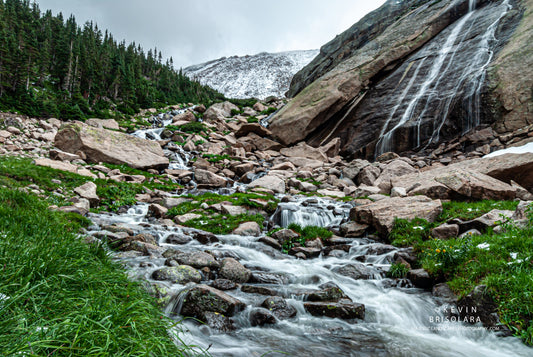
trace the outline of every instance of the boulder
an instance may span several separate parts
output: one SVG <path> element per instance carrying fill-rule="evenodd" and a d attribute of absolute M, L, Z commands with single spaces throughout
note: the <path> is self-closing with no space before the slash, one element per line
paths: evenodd
<path fill-rule="evenodd" d="M 489 328 L 493 331 L 509 332 L 508 328 L 501 324 L 498 315 L 498 306 L 493 299 L 490 294 L 487 287 L 483 285 L 478 285 L 469 294 L 460 299 L 457 303 L 458 310 L 462 321 L 472 324 L 475 324 L 481 322 L 483 326 Z"/>
<path fill-rule="evenodd" d="M 195 219 L 203 217 L 201 216 L 203 215 L 192 213 L 186 213 L 188 214 L 179 215 L 174 217 L 173 219 L 175 223 L 180 224 L 184 224 L 189 221 Z"/>
<path fill-rule="evenodd" d="M 90 181 L 80 186 L 75 188 L 74 191 L 77 194 L 81 197 L 87 199 L 90 203 L 92 207 L 96 207 L 99 204 L 100 200 L 96 192 L 97 188 L 96 184 Z"/>
<path fill-rule="evenodd" d="M 217 279 L 213 281 L 211 285 L 215 288 L 221 290 L 225 291 L 226 290 L 231 290 L 236 288 L 238 286 L 237 285 L 234 281 L 227 279 Z"/>
<path fill-rule="evenodd" d="M 261 228 L 257 222 L 244 222 L 239 225 L 233 232 L 233 234 L 244 236 L 259 236 L 261 233 Z"/>
<path fill-rule="evenodd" d="M 228 333 L 234 331 L 236 328 L 232 319 L 217 312 L 204 311 L 200 320 L 202 321 L 211 328 L 220 333 Z"/>
<path fill-rule="evenodd" d="M 351 319 L 364 319 L 365 315 L 365 307 L 363 304 L 359 304 L 355 303 L 348 299 L 342 299 L 337 302 L 305 302 L 304 307 L 307 312 L 314 316 L 323 316 L 332 318 Z"/>
<path fill-rule="evenodd" d="M 456 237 L 459 235 L 459 225 L 455 224 L 449 224 L 445 223 L 441 225 L 432 229 L 431 231 L 431 235 L 435 238 L 442 239 L 448 239 Z"/>
<path fill-rule="evenodd" d="M 371 165 L 370 165 L 363 167 L 359 174 L 357 182 L 361 185 L 361 184 L 369 186 L 373 186 L 375 182 L 379 176 L 381 172 L 381 171 L 377 166 Z"/>
<path fill-rule="evenodd" d="M 35 165 L 40 166 L 50 167 L 51 168 L 74 173 L 84 176 L 94 178 L 98 177 L 92 173 L 88 170 L 82 167 L 66 162 L 53 160 L 45 158 L 41 158 L 34 161 Z"/>
<path fill-rule="evenodd" d="M 238 215 L 245 214 L 249 211 L 244 207 L 240 206 L 226 205 L 221 205 L 222 212 L 225 214 L 228 214 L 232 216 L 236 216 Z"/>
<path fill-rule="evenodd" d="M 429 289 L 432 287 L 434 282 L 427 271 L 423 269 L 413 269 L 408 272 L 407 277 L 414 285 L 420 288 Z"/>
<path fill-rule="evenodd" d="M 288 304 L 286 300 L 281 297 L 276 296 L 272 296 L 264 300 L 260 305 L 265 308 L 273 314 L 277 318 L 281 320 L 290 318 L 296 316 L 297 311 L 292 305 Z"/>
<path fill-rule="evenodd" d="M 371 279 L 374 277 L 375 271 L 371 269 L 361 262 L 357 264 L 349 264 L 342 266 L 333 268 L 332 271 L 338 274 L 344 275 L 349 277 L 355 280 L 364 279 Z"/>
<path fill-rule="evenodd" d="M 276 319 L 274 315 L 268 310 L 264 308 L 253 308 L 251 312 L 250 313 L 250 322 L 252 326 L 263 326 L 267 324 L 274 324 L 276 323 Z"/>
<path fill-rule="evenodd" d="M 285 189 L 286 189 L 284 180 L 276 176 L 272 175 L 266 175 L 251 182 L 248 186 L 249 188 L 260 187 L 268 189 L 273 191 L 276 193 L 281 193 L 281 194 L 285 193 Z"/>
<path fill-rule="evenodd" d="M 85 125 L 86 124 L 93 127 L 101 128 L 115 130 L 119 130 L 119 124 L 113 119 L 104 119 L 90 118 L 85 121 Z"/>
<path fill-rule="evenodd" d="M 204 187 L 225 187 L 227 184 L 227 180 L 223 177 L 216 174 L 207 170 L 201 169 L 196 169 L 194 175 L 196 182 Z"/>
<path fill-rule="evenodd" d="M 299 234 L 289 229 L 282 229 L 280 230 L 275 232 L 270 236 L 274 239 L 281 245 L 282 245 L 287 242 L 289 242 L 299 237 Z"/>
<path fill-rule="evenodd" d="M 411 197 L 398 197 L 382 200 L 369 204 L 352 208 L 349 216 L 354 218 L 361 223 L 372 225 L 383 235 L 388 235 L 392 229 L 395 218 L 408 219 L 410 220 L 416 217 L 425 219 L 429 222 L 433 222 L 442 211 L 442 205 L 440 200 L 433 200 L 425 196 L 415 196 Z"/>
<path fill-rule="evenodd" d="M 161 218 L 165 217 L 168 211 L 169 210 L 165 207 L 155 203 L 154 203 L 149 206 L 149 211 L 151 215 L 157 218 Z"/>
<path fill-rule="evenodd" d="M 164 267 L 153 272 L 151 277 L 155 280 L 162 281 L 169 281 L 173 283 L 181 284 L 185 284 L 189 282 L 193 282 L 198 283 L 201 281 L 201 274 L 197 270 L 190 266 L 184 265 L 180 265 L 178 266 L 168 267 Z"/>
<path fill-rule="evenodd" d="M 165 156 L 161 146 L 156 142 L 143 139 L 123 133 L 89 126 L 79 122 L 75 122 L 66 125 L 58 132 L 55 138 L 55 146 L 64 151 L 74 154 L 81 151 L 86 155 L 87 161 L 96 163 L 103 162 L 114 164 L 124 164 L 137 169 L 163 169 L 168 166 L 169 161 Z"/>
<path fill-rule="evenodd" d="M 266 137 L 271 135 L 271 131 L 257 123 L 246 123 L 241 125 L 239 129 L 235 132 L 235 136 L 238 138 L 245 136 L 246 136 L 251 133 L 253 133 L 261 137 Z"/>
<path fill-rule="evenodd" d="M 180 264 L 184 265 L 188 265 L 198 269 L 204 268 L 205 267 L 218 269 L 220 266 L 219 262 L 210 254 L 200 251 L 194 251 L 196 252 L 184 253 L 179 253 L 174 257 Z"/>
<path fill-rule="evenodd" d="M 348 237 L 352 238 L 357 237 L 362 237 L 368 229 L 368 225 L 364 224 L 360 224 L 356 222 L 350 221 L 352 222 L 347 222 L 341 225 L 340 227 L 340 231 L 343 237 Z"/>
<path fill-rule="evenodd" d="M 508 184 L 483 174 L 472 171 L 460 170 L 454 170 L 448 172 L 446 175 L 435 177 L 435 181 L 439 182 L 458 194 L 470 198 L 482 200 L 511 200 L 515 198 L 516 194 L 516 188 Z"/>
<path fill-rule="evenodd" d="M 188 291 L 183 303 L 180 313 L 185 316 L 195 317 L 201 319 L 203 318 L 205 312 L 212 312 L 221 314 L 225 316 L 232 316 L 236 313 L 244 309 L 245 304 L 239 300 L 217 289 L 202 284 L 194 287 Z"/>
<path fill-rule="evenodd" d="M 396 159 L 385 166 L 378 178 L 374 181 L 373 185 L 379 187 L 382 193 L 390 193 L 392 186 L 391 179 L 395 177 L 402 176 L 408 174 L 416 173 L 418 170 L 414 168 L 404 161 L 399 159 Z"/>
<path fill-rule="evenodd" d="M 211 122 L 221 120 L 225 118 L 231 117 L 231 111 L 234 110 L 238 111 L 239 109 L 237 106 L 229 102 L 226 101 L 221 103 L 216 103 L 209 107 L 204 113 L 203 117 L 205 121 Z"/>
<path fill-rule="evenodd" d="M 281 154 L 288 157 L 300 157 L 327 162 L 328 158 L 320 149 L 314 148 L 308 145 L 304 142 L 300 142 L 295 146 L 288 148 L 284 148 L 280 150 Z"/>
<path fill-rule="evenodd" d="M 226 258 L 221 262 L 221 267 L 219 273 L 221 277 L 238 283 L 246 283 L 250 279 L 251 275 L 251 270 L 247 269 L 240 263 L 236 260 L 232 258 Z"/>

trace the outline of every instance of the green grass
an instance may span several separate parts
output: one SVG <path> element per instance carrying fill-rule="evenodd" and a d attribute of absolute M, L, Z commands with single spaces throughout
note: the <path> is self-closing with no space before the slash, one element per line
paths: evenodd
<path fill-rule="evenodd" d="M 201 195 L 192 195 L 182 196 L 193 200 L 190 202 L 186 202 L 174 207 L 168 211 L 167 215 L 171 217 L 188 213 L 199 208 L 202 202 L 211 205 L 226 201 L 231 203 L 235 206 L 242 206 L 250 208 L 263 209 L 268 213 L 274 213 L 275 210 L 279 201 L 273 195 L 253 193 L 236 193 L 229 195 L 223 195 L 207 192 Z M 267 201 L 268 203 L 267 207 L 265 208 L 259 203 L 252 201 L 254 199 Z"/>
<path fill-rule="evenodd" d="M 202 157 L 206 159 L 207 159 L 208 162 L 215 163 L 225 160 L 231 160 L 231 157 L 226 154 L 222 155 L 214 154 L 202 154 Z"/>
<path fill-rule="evenodd" d="M 258 118 L 254 116 L 251 116 L 247 118 L 247 122 L 250 123 L 257 123 L 259 122 Z"/>
<path fill-rule="evenodd" d="M 404 278 L 406 277 L 409 270 L 409 268 L 405 265 L 401 263 L 393 263 L 387 273 L 387 277 L 395 279 L 396 278 Z"/>
<path fill-rule="evenodd" d="M 286 253 L 297 243 L 303 246 L 306 241 L 317 239 L 315 238 L 326 239 L 332 237 L 333 233 L 327 229 L 323 227 L 313 226 L 309 226 L 301 227 L 299 224 L 291 223 L 286 229 L 290 229 L 299 234 L 298 237 L 284 243 L 282 247 L 282 251 Z"/>
<path fill-rule="evenodd" d="M 445 279 L 453 290 L 461 296 L 467 294 L 477 285 L 484 284 L 489 288 L 489 292 L 499 306 L 499 313 L 501 320 L 529 345 L 533 345 L 533 239 L 533 222 L 530 222 L 527 228 L 521 229 L 505 223 L 506 232 L 501 234 L 489 233 L 478 236 L 470 236 L 444 241 L 436 239 L 426 241 L 418 247 L 419 257 L 423 266 L 431 275 Z"/>
<path fill-rule="evenodd" d="M 188 221 L 183 225 L 190 227 L 199 229 L 216 234 L 229 234 L 241 224 L 241 223 L 253 221 L 258 223 L 261 228 L 265 219 L 261 214 L 252 215 L 244 214 L 234 216 L 228 215 L 218 215 L 206 216 Z"/>
<path fill-rule="evenodd" d="M 130 282 L 120 266 L 112 262 L 102 247 L 85 243 L 77 235 L 82 220 L 70 220 L 68 215 L 47 210 L 47 204 L 36 197 L 19 191 L 0 187 L 0 265 L 2 272 L 0 283 L 0 292 L 6 297 L 0 301 L 0 354 L 6 356 L 18 355 L 59 356 L 181 356 L 186 347 L 173 344 L 168 332 L 171 321 L 165 318 L 145 291 L 136 283 Z"/>
<path fill-rule="evenodd" d="M 97 186 L 97 194 L 101 199 L 100 208 L 115 211 L 124 206 L 136 204 L 135 195 L 145 192 L 145 187 L 151 189 L 159 189 L 169 191 L 174 191 L 181 187 L 167 179 L 150 174 L 146 172 L 130 168 L 125 165 L 105 165 L 110 168 L 120 168 L 122 173 L 135 174 L 142 174 L 153 181 L 141 184 L 126 182 L 116 182 L 112 180 L 94 179 L 76 174 L 46 167 L 37 166 L 33 164 L 31 159 L 6 156 L 0 156 L 0 185 L 11 187 L 25 187 L 31 184 L 36 184 L 47 193 L 49 204 L 65 205 L 70 203 L 65 199 L 61 199 L 51 193 L 55 190 L 62 189 L 67 196 L 73 194 L 73 189 L 89 181 L 93 181 Z M 53 183 L 52 179 L 59 179 L 61 184 Z"/>
<path fill-rule="evenodd" d="M 480 236 L 468 235 L 462 238 L 454 238 L 447 240 L 433 239 L 430 233 L 431 229 L 453 218 L 468 220 L 476 218 L 494 209 L 514 210 L 519 202 L 513 201 L 481 201 L 477 202 L 443 202 L 443 212 L 433 224 L 418 218 L 411 221 L 397 219 L 389 238 L 392 244 L 398 246 L 414 246 L 420 265 L 438 280 L 447 281 L 452 290 L 460 296 L 466 295 L 476 286 L 482 284 L 487 286 L 490 294 L 498 305 L 500 318 L 509 328 L 527 344 L 533 345 L 533 238 L 533 218 L 530 211 L 530 220 L 526 228 L 519 228 L 508 222 L 502 222 L 503 233 L 495 233 L 491 230 Z M 389 273 L 396 275 L 400 272 L 397 267 Z"/>
<path fill-rule="evenodd" d="M 169 125 L 166 127 L 168 130 L 174 131 L 178 130 L 187 133 L 195 133 L 208 132 L 211 130 L 201 122 L 189 122 L 189 123 L 182 125 L 179 126 Z"/>

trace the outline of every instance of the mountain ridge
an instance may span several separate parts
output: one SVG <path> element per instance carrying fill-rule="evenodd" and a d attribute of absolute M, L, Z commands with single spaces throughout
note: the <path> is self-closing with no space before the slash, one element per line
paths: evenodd
<path fill-rule="evenodd" d="M 263 52 L 253 55 L 224 57 L 184 68 L 182 72 L 190 78 L 199 81 L 202 85 L 207 85 L 219 91 L 228 97 L 243 99 L 253 97 L 261 99 L 271 96 L 284 97 L 294 74 L 300 70 L 319 54 L 319 50 L 298 50 L 273 53 Z"/>

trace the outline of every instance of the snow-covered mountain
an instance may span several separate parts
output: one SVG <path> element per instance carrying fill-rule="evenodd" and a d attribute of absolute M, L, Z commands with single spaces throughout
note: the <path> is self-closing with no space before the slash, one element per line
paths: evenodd
<path fill-rule="evenodd" d="M 225 57 L 204 63 L 188 67 L 183 70 L 186 75 L 223 93 L 226 97 L 235 98 L 247 98 L 254 97 L 260 99 L 264 99 L 269 96 L 284 97 L 293 75 L 310 62 L 318 54 L 319 50 L 308 50 L 306 51 L 292 51 L 276 53 L 261 53 L 253 55 Z"/>

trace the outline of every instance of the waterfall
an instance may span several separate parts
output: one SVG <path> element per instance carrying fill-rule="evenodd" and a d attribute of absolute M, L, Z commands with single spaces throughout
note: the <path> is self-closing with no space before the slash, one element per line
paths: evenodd
<path fill-rule="evenodd" d="M 436 53 L 434 48 L 428 47 L 420 52 L 407 68 L 404 77 L 415 67 L 410 79 L 401 92 L 382 128 L 376 146 L 375 152 L 376 156 L 384 152 L 392 151 L 394 147 L 393 142 L 395 132 L 400 128 L 409 126 L 413 128 L 415 147 L 419 148 L 422 144 L 421 126 L 424 117 L 430 115 L 429 110 L 438 107 L 438 113 L 434 114 L 433 123 L 433 132 L 429 139 L 427 145 L 438 141 L 441 130 L 445 123 L 454 104 L 462 96 L 462 104 L 467 114 L 462 124 L 463 133 L 468 131 L 480 124 L 480 116 L 479 111 L 481 90 L 486 77 L 486 69 L 493 57 L 491 46 L 496 41 L 495 34 L 498 24 L 502 18 L 510 10 L 509 0 L 502 1 L 493 11 L 499 13 L 494 21 L 481 33 L 473 38 L 467 38 L 478 28 L 480 19 L 484 15 L 476 9 L 476 0 L 469 0 L 469 12 L 451 26 L 447 37 Z M 474 48 L 473 55 L 469 55 L 466 65 L 461 68 L 454 67 L 454 63 L 459 59 L 457 54 L 467 48 Z M 454 80 L 452 89 L 442 85 L 451 78 Z M 432 61 L 427 71 L 422 71 L 425 61 Z M 403 76 L 398 86 L 402 85 Z"/>

